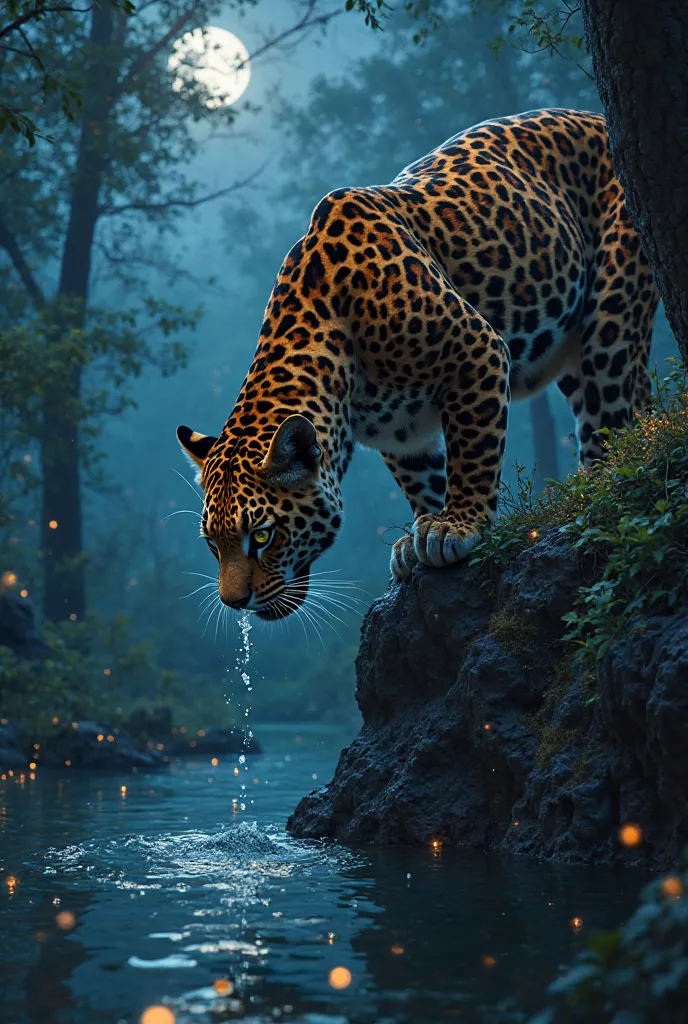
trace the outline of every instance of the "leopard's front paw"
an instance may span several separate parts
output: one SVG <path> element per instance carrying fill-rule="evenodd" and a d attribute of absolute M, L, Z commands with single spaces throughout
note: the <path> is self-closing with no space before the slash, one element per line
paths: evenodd
<path fill-rule="evenodd" d="M 413 567 L 417 564 L 418 560 L 414 550 L 414 544 L 412 535 L 405 535 L 393 544 L 390 562 L 390 569 L 392 574 L 396 580 L 401 582 L 406 580 L 410 577 Z"/>
<path fill-rule="evenodd" d="M 413 541 L 414 551 L 419 561 L 428 566 L 441 567 L 459 562 L 467 556 L 481 538 L 478 522 L 465 522 L 453 514 L 445 512 L 439 515 L 421 515 L 413 524 Z"/>

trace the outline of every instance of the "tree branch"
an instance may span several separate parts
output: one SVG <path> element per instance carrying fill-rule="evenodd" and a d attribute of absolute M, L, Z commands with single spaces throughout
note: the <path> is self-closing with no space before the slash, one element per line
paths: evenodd
<path fill-rule="evenodd" d="M 248 177 L 216 191 L 193 199 L 185 199 L 172 197 L 158 202 L 135 202 L 106 207 L 102 207 L 99 211 L 99 217 L 115 216 L 128 212 L 161 213 L 174 209 L 181 208 L 192 209 L 221 198 L 234 192 L 239 191 L 255 181 L 263 171 L 266 165 L 262 165 L 259 169 Z"/>
<path fill-rule="evenodd" d="M 46 301 L 41 289 L 24 257 L 14 236 L 5 223 L 0 212 L 0 245 L 7 253 L 22 283 L 37 309 L 42 311 L 46 306 Z"/>
<path fill-rule="evenodd" d="M 43 7 L 39 2 L 37 6 L 17 17 L 13 22 L 9 23 L 0 29 L 0 38 L 20 29 L 25 24 L 33 19 L 37 19 L 47 14 L 75 12 L 78 13 L 87 13 L 88 9 L 79 9 L 69 5 L 62 5 L 54 7 Z"/>
<path fill-rule="evenodd" d="M 127 72 L 113 90 L 112 99 L 113 103 L 123 94 L 136 76 L 153 62 L 156 56 L 170 44 L 176 40 L 184 27 L 188 24 L 195 10 L 196 4 L 189 7 L 179 16 L 171 27 L 146 51 L 134 59 Z"/>

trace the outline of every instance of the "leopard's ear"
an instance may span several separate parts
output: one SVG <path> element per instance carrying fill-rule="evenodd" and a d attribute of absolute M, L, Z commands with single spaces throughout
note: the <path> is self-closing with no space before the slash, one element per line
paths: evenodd
<path fill-rule="evenodd" d="M 210 451 L 217 440 L 214 436 L 200 434 L 181 424 L 177 429 L 177 438 L 186 456 L 193 467 L 197 469 L 197 482 L 199 482 L 204 465 Z"/>
<path fill-rule="evenodd" d="M 269 481 L 280 486 L 287 486 L 305 484 L 317 476 L 322 456 L 322 451 L 318 443 L 316 429 L 310 420 L 299 414 L 290 416 L 282 423 L 273 436 L 269 450 L 262 464 L 263 471 Z"/>

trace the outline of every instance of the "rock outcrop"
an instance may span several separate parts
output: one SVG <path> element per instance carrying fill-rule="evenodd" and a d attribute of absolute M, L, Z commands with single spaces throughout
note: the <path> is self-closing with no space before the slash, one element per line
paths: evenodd
<path fill-rule="evenodd" d="M 688 608 L 644 621 L 613 645 L 600 662 L 593 686 L 571 667 L 562 616 L 571 610 L 588 568 L 552 528 L 512 560 L 492 594 L 474 567 L 463 565 L 438 571 L 417 567 L 409 584 L 392 584 L 366 615 L 357 663 L 357 698 L 364 724 L 357 738 L 342 753 L 332 782 L 303 799 L 288 822 L 288 830 L 301 837 L 334 837 L 346 842 L 468 845 L 566 861 L 589 862 L 623 860 L 659 867 L 673 865 L 688 837 Z M 642 838 L 638 844 L 624 846 L 618 837 L 621 825 L 638 824 Z"/>

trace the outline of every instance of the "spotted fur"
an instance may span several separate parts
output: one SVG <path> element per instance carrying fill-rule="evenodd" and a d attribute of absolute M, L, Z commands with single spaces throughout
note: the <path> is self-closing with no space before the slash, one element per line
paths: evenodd
<path fill-rule="evenodd" d="M 357 442 L 379 449 L 414 511 L 413 531 L 394 545 L 391 568 L 402 579 L 417 561 L 440 567 L 464 558 L 495 514 L 510 398 L 526 398 L 556 379 L 575 416 L 580 460 L 585 467 L 600 455 L 599 428 L 621 428 L 649 399 L 648 357 L 657 293 L 613 171 L 604 119 L 592 113 L 552 108 L 484 122 L 457 135 L 406 169 L 390 185 L 337 189 L 317 204 L 307 232 L 286 257 L 270 296 L 255 356 L 232 414 L 218 439 L 179 428 L 180 442 L 198 466 L 205 495 L 202 530 L 219 559 L 219 592 L 226 605 L 250 607 L 266 618 L 278 618 L 295 609 L 305 596 L 311 562 L 334 542 L 342 517 L 340 485 Z"/>

